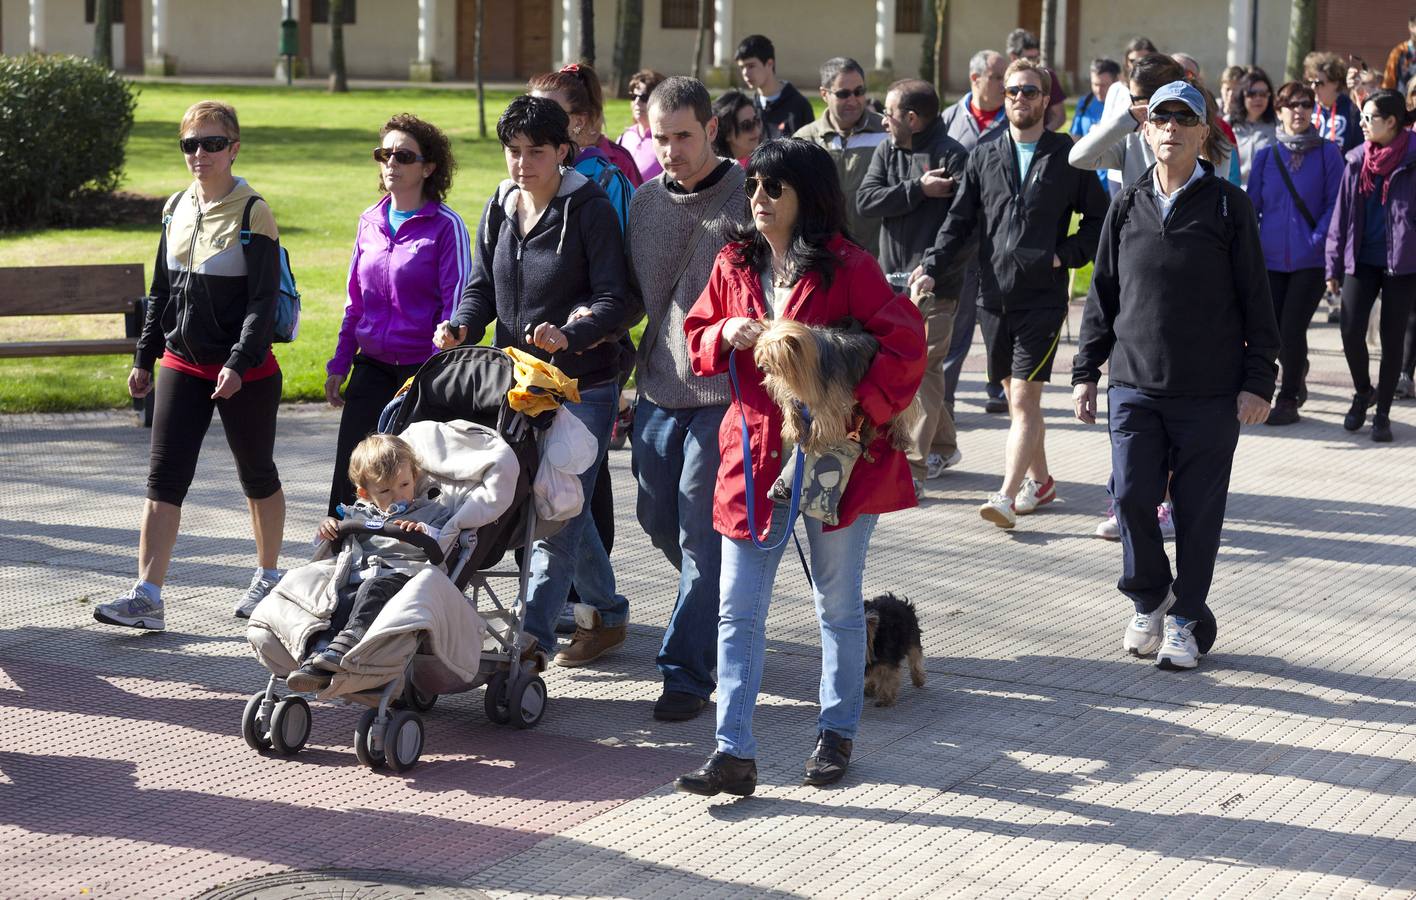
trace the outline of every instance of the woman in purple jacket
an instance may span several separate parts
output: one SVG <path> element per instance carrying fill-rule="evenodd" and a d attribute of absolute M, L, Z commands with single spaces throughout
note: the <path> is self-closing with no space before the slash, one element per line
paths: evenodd
<path fill-rule="evenodd" d="M 372 154 L 380 170 L 379 187 L 384 196 L 360 216 L 349 270 L 345 311 L 333 357 L 327 362 L 326 398 L 333 407 L 343 407 L 329 501 L 329 515 L 335 516 L 338 505 L 354 502 L 354 489 L 346 473 L 353 448 L 376 428 L 380 412 L 400 387 L 437 349 L 432 340 L 437 324 L 451 317 L 472 269 L 469 234 L 460 216 L 442 201 L 451 186 L 455 163 L 447 137 L 436 127 L 407 113 L 390 118 L 380 131 L 381 144 Z"/>
<path fill-rule="evenodd" d="M 1326 140 L 1311 126 L 1315 97 L 1309 86 L 1291 81 L 1278 90 L 1275 103 L 1280 122 L 1275 145 L 1259 148 L 1251 163 L 1247 189 L 1260 223 L 1260 234 L 1276 316 L 1281 329 L 1281 383 L 1267 424 L 1286 425 L 1300 421 L 1298 410 L 1306 396 L 1304 380 L 1308 365 L 1307 329 L 1324 291 L 1323 252 L 1343 170 L 1342 154 L 1336 144 Z"/>
<path fill-rule="evenodd" d="M 1360 121 L 1367 140 L 1348 153 L 1327 241 L 1326 268 L 1330 288 L 1337 289 L 1337 278 L 1343 274 L 1341 320 L 1343 347 L 1355 389 L 1352 405 L 1343 422 L 1345 430 L 1356 431 L 1365 423 L 1367 410 L 1375 404 L 1371 440 L 1389 443 L 1393 438 L 1388 416 L 1400 368 L 1403 335 L 1416 295 L 1416 141 L 1407 127 L 1413 117 L 1399 92 L 1383 89 L 1366 98 Z M 1382 358 L 1376 388 L 1371 383 L 1366 338 L 1369 317 L 1379 293 L 1383 299 L 1379 327 Z"/>

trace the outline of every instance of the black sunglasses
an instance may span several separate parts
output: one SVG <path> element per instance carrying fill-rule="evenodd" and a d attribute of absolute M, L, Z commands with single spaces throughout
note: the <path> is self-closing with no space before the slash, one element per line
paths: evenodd
<path fill-rule="evenodd" d="M 749 176 L 745 181 L 745 190 L 748 197 L 752 198 L 756 193 L 759 184 L 769 198 L 775 201 L 781 198 L 785 185 L 781 179 L 770 177 Z"/>
<path fill-rule="evenodd" d="M 1245 91 L 1245 96 L 1252 98 L 1268 98 L 1270 95 L 1270 91 L 1265 89 L 1250 89 Z"/>
<path fill-rule="evenodd" d="M 1305 83 L 1312 88 L 1316 88 L 1326 83 L 1326 79 L 1310 79 Z"/>
<path fill-rule="evenodd" d="M 224 136 L 209 136 L 198 138 L 194 137 L 179 139 L 179 145 L 183 153 L 189 155 L 195 155 L 199 148 L 209 153 L 218 153 L 223 151 L 236 141 Z"/>
<path fill-rule="evenodd" d="M 640 93 L 629 93 L 629 99 L 633 102 L 647 102 L 651 93 L 647 91 Z"/>
<path fill-rule="evenodd" d="M 862 85 L 852 90 L 841 89 L 841 90 L 828 91 L 826 92 L 839 100 L 845 100 L 854 97 L 858 98 L 866 96 L 867 91 L 866 87 Z"/>
<path fill-rule="evenodd" d="M 1201 124 L 1201 117 L 1191 112 L 1179 112 L 1156 111 L 1148 114 L 1148 122 L 1160 126 L 1168 125 L 1173 120 L 1178 126 L 1191 127 Z"/>
<path fill-rule="evenodd" d="M 1040 87 L 1033 85 L 1013 85 L 1005 88 L 1005 94 L 1011 98 L 1015 98 L 1020 95 L 1030 101 L 1035 99 L 1040 96 L 1042 92 Z"/>
<path fill-rule="evenodd" d="M 1312 110 L 1315 106 L 1315 102 L 1308 100 L 1294 100 L 1285 105 L 1289 108 L 1301 110 Z"/>
<path fill-rule="evenodd" d="M 375 149 L 372 154 L 375 161 L 386 164 L 392 159 L 403 165 L 409 165 L 415 162 L 425 162 L 425 157 L 405 148 L 394 149 L 381 147 Z"/>

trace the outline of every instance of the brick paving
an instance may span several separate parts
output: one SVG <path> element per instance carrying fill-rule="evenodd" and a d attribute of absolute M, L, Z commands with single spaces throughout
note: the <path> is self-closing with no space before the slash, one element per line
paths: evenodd
<path fill-rule="evenodd" d="M 819 638 L 800 569 L 789 553 L 778 577 L 759 727 L 761 786 L 750 800 L 706 800 L 673 793 L 669 783 L 712 749 L 712 720 L 656 724 L 648 714 L 659 687 L 653 659 L 677 582 L 635 524 L 627 453 L 612 454 L 619 517 L 614 562 L 633 617 L 627 646 L 591 668 L 548 673 L 549 707 L 540 727 L 520 733 L 486 722 L 479 692 L 442 699 L 428 715 L 424 761 L 404 776 L 370 773 L 353 759 L 354 708 L 316 702 L 311 747 L 292 759 L 256 755 L 238 734 L 244 700 L 264 683 L 229 607 L 249 576 L 251 545 L 219 423 L 209 436 L 165 593 L 169 632 L 143 635 L 95 625 L 90 609 L 131 582 L 147 437 L 125 413 L 0 418 L 0 732 L 0 883 L 5 897 L 187 897 L 263 875 L 338 868 L 380 870 L 505 896 L 717 897 L 1036 896 L 1416 896 L 1416 538 L 1416 403 L 1399 403 L 1393 414 L 1398 443 L 1384 448 L 1339 428 L 1349 389 L 1333 326 L 1314 325 L 1312 398 L 1298 427 L 1247 429 L 1236 460 L 1229 515 L 1212 597 L 1222 630 L 1215 650 L 1193 674 L 1164 673 L 1118 652 L 1128 607 L 1114 590 L 1121 550 L 1089 535 L 1105 508 L 1106 432 L 1071 422 L 1062 377 L 1046 395 L 1049 454 L 1063 500 L 1006 534 L 978 520 L 973 506 L 997 484 L 1005 422 L 980 412 L 978 375 L 966 375 L 959 411 L 964 464 L 934 483 L 922 508 L 884 518 L 872 544 L 866 590 L 895 590 L 917 600 L 924 620 L 930 684 L 904 688 L 896 708 L 866 707 L 851 776 L 835 790 L 799 786 L 800 766 L 813 741 Z M 283 564 L 298 564 L 323 506 L 336 414 L 310 406 L 285 408 L 277 453 L 291 504 Z"/>

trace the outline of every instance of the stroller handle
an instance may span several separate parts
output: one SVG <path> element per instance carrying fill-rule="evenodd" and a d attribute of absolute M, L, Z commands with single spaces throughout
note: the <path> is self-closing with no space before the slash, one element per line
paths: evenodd
<path fill-rule="evenodd" d="M 423 551 L 433 565 L 440 566 L 444 563 L 444 553 L 436 539 L 419 531 L 408 531 L 387 521 L 383 522 L 380 527 L 374 528 L 366 521 L 346 521 L 339 523 L 339 538 L 334 545 L 341 546 L 348 537 L 357 534 L 379 534 L 414 546 Z"/>

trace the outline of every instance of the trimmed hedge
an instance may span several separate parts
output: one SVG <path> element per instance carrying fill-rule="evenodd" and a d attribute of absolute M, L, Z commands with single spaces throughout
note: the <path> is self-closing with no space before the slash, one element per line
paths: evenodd
<path fill-rule="evenodd" d="M 122 177 L 127 139 L 133 125 L 136 100 L 125 79 L 87 59 L 64 55 L 31 54 L 20 56 L 0 56 L 0 229 L 43 226 L 74 218 L 77 206 L 88 192 L 113 192 Z"/>

